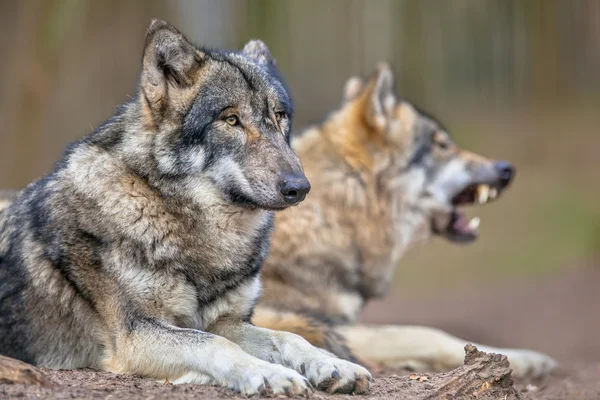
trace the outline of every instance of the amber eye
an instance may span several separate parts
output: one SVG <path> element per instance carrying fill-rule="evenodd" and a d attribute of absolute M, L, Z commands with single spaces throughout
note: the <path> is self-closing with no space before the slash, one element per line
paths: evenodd
<path fill-rule="evenodd" d="M 232 115 L 225 117 L 225 120 L 229 125 L 234 126 L 238 125 L 239 124 L 239 120 L 237 116 L 233 115 Z"/>
<path fill-rule="evenodd" d="M 276 121 L 278 121 L 278 122 L 285 118 L 287 116 L 285 112 L 277 112 L 275 113 Z"/>

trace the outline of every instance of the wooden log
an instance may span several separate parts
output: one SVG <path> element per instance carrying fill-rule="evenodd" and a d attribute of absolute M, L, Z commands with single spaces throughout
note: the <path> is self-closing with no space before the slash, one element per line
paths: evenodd
<path fill-rule="evenodd" d="M 465 346 L 466 353 L 464 365 L 448 372 L 435 374 L 431 373 L 414 373 L 409 376 L 397 376 L 380 378 L 373 389 L 374 395 L 382 395 L 380 387 L 393 386 L 394 390 L 386 394 L 395 398 L 416 400 L 524 400 L 529 398 L 526 394 L 520 393 L 514 388 L 512 374 L 507 357 L 499 354 L 489 354 L 478 351 L 475 346 L 469 344 Z"/>
<path fill-rule="evenodd" d="M 54 387 L 53 382 L 48 378 L 45 375 L 41 370 L 31 365 L 18 360 L 3 356 L 0 355 L 0 384 L 25 384 L 42 386 L 47 387 Z"/>

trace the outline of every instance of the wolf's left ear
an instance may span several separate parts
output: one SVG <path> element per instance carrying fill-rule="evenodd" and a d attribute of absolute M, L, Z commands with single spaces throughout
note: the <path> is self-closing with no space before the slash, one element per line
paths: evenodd
<path fill-rule="evenodd" d="M 275 64 L 275 61 L 272 56 L 267 46 L 263 41 L 259 40 L 252 40 L 246 44 L 242 52 L 247 57 L 251 58 L 260 63 L 267 64 Z"/>
<path fill-rule="evenodd" d="M 177 88 L 185 88 L 194 84 L 197 78 L 197 71 L 204 58 L 204 54 L 192 44 L 175 28 L 166 22 L 158 20 L 153 20 L 147 32 L 143 58 L 143 68 L 141 80 L 142 89 L 144 93 L 152 103 L 157 104 L 168 94 L 167 85 Z"/>
<path fill-rule="evenodd" d="M 396 101 L 393 88 L 393 73 L 389 64 L 381 63 L 378 66 L 376 71 L 369 80 L 363 93 L 365 110 L 365 121 L 374 128 L 381 130 L 385 128 L 392 115 Z"/>

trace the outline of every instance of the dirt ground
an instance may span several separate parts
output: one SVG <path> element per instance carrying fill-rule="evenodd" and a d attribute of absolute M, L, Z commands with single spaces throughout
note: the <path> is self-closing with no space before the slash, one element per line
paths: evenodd
<path fill-rule="evenodd" d="M 543 352 L 555 358 L 561 367 L 550 376 L 538 381 L 525 380 L 517 381 L 517 387 L 524 390 L 529 385 L 534 390 L 528 393 L 535 400 L 600 399 L 600 259 L 596 259 L 571 267 L 545 278 L 537 278 L 519 283 L 510 282 L 510 287 L 492 283 L 488 285 L 468 285 L 468 289 L 424 297 L 415 292 L 387 298 L 369 305 L 364 311 L 362 320 L 366 322 L 422 325 L 436 327 L 470 341 L 494 346 L 527 348 Z"/>
<path fill-rule="evenodd" d="M 364 314 L 363 321 L 375 322 L 420 324 L 438 327 L 472 341 L 499 346 L 525 347 L 545 352 L 558 360 L 562 368 L 542 380 L 517 380 L 515 385 L 522 397 L 537 400 L 561 400 L 600 399 L 600 289 L 600 259 L 588 265 L 571 269 L 544 279 L 515 284 L 511 282 L 510 297 L 506 297 L 506 287 L 492 285 L 420 299 L 418 293 L 407 293 L 402 296 L 394 296 L 370 305 Z M 179 385 L 161 384 L 130 376 L 123 376 L 89 370 L 69 371 L 47 371 L 48 376 L 57 386 L 53 389 L 20 385 L 0 385 L 0 399 L 190 399 L 195 398 L 233 399 L 242 397 L 224 389 L 191 385 Z M 408 371 L 374 371 L 376 376 L 369 399 L 383 399 L 396 398 L 398 391 L 418 382 L 407 382 Z M 331 396 L 314 392 L 313 399 L 345 399 L 351 396 Z"/>

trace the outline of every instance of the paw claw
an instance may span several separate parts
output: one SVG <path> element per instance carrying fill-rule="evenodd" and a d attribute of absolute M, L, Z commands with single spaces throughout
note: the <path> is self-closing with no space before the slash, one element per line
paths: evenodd
<path fill-rule="evenodd" d="M 266 389 L 265 385 L 261 385 L 257 390 L 258 393 L 262 396 L 266 395 Z"/>
<path fill-rule="evenodd" d="M 358 379 L 355 384 L 352 394 L 368 394 L 370 391 L 370 383 L 368 383 L 374 380 L 371 376 L 368 376 L 367 379 L 361 378 L 363 379 Z"/>
<path fill-rule="evenodd" d="M 307 385 L 309 390 L 312 392 L 314 391 L 314 388 L 310 381 L 306 378 L 304 378 L 304 381 L 306 385 Z"/>

